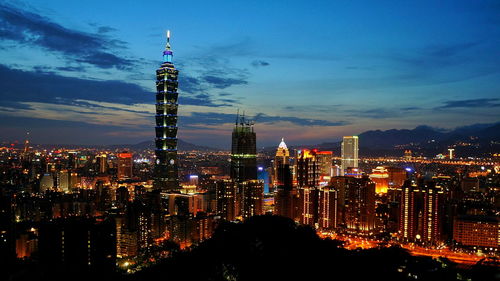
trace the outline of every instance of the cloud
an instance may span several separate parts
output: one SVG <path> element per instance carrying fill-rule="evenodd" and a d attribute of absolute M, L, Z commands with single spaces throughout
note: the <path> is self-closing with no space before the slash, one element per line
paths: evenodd
<path fill-rule="evenodd" d="M 256 122 L 270 123 L 283 122 L 289 122 L 297 125 L 306 126 L 344 126 L 350 123 L 346 121 L 335 121 L 335 122 L 323 120 L 316 119 L 302 118 L 294 117 L 274 116 L 270 116 L 263 113 L 258 113 L 254 118 Z"/>
<path fill-rule="evenodd" d="M 227 102 L 229 101 L 220 100 L 225 103 L 217 103 L 213 100 L 211 96 L 207 94 L 197 94 L 199 95 L 191 96 L 183 95 L 179 95 L 179 103 L 181 106 L 184 105 L 193 105 L 198 106 L 215 107 L 230 106 L 232 105 Z"/>
<path fill-rule="evenodd" d="M 154 93 L 150 92 L 135 84 L 113 80 L 102 81 L 63 76 L 49 71 L 45 67 L 43 72 L 34 72 L 12 69 L 0 64 L 0 79 L 2 98 L 0 101 L 0 105 L 5 105 L 8 101 L 11 106 L 16 103 L 23 102 L 31 102 L 60 103 L 70 104 L 77 99 L 81 99 L 124 104 L 147 103 L 154 103 Z"/>
<path fill-rule="evenodd" d="M 230 87 L 234 85 L 244 85 L 249 83 L 245 80 L 245 79 L 221 77 L 214 76 L 210 75 L 205 76 L 201 78 L 212 86 L 212 87 L 220 89 L 224 89 Z"/>
<path fill-rule="evenodd" d="M 443 106 L 437 107 L 439 109 L 460 108 L 485 108 L 500 107 L 500 99 L 496 98 L 483 98 L 479 99 L 457 100 L 449 101 L 445 101 Z"/>
<path fill-rule="evenodd" d="M 192 126 L 219 125 L 223 124 L 234 123 L 236 119 L 236 114 L 213 112 L 193 112 L 187 116 L 182 116 L 178 119 L 181 126 Z M 255 121 L 257 125 L 260 124 L 273 124 L 283 122 L 288 122 L 300 126 L 321 126 L 325 127 L 334 126 L 343 126 L 349 123 L 345 121 L 337 121 L 335 122 L 323 120 L 293 117 L 283 116 L 271 116 L 261 113 L 256 114 L 253 118 L 249 116 L 249 120 Z"/>
<path fill-rule="evenodd" d="M 98 28 L 98 33 L 107 33 L 116 31 L 118 30 L 112 27 L 106 26 L 102 26 Z"/>
<path fill-rule="evenodd" d="M 270 64 L 271 63 L 261 60 L 255 60 L 250 64 L 254 67 L 269 66 Z"/>
<path fill-rule="evenodd" d="M 35 72 L 13 69 L 0 64 L 0 80 L 2 96 L 0 104 L 5 110 L 22 109 L 30 109 L 25 103 L 32 102 L 86 107 L 90 106 L 108 110 L 122 110 L 126 106 L 137 104 L 154 104 L 155 96 L 152 91 L 148 91 L 136 84 L 113 80 L 94 80 L 63 76 L 53 72 L 50 67 L 38 67 Z M 204 93 L 200 94 L 201 89 L 197 93 L 181 92 L 179 96 L 179 102 L 181 106 L 188 105 L 215 107 L 230 106 L 238 101 L 234 99 L 214 99 L 211 94 Z M 70 71 L 75 70 L 71 67 L 56 68 L 56 69 Z M 32 85 L 36 85 L 36 91 L 33 91 Z M 114 105 L 105 105 L 101 103 L 109 103 Z M 144 113 L 134 109 L 133 112 Z"/>
<path fill-rule="evenodd" d="M 480 45 L 480 42 L 462 42 L 460 43 L 444 45 L 440 45 L 430 46 L 426 48 L 424 48 L 424 52 L 426 55 L 438 58 L 443 58 L 452 57 L 469 50 L 469 49 L 473 49 L 475 47 Z"/>
<path fill-rule="evenodd" d="M 146 139 L 153 139 L 154 135 L 154 130 L 144 130 L 144 126 L 126 129 L 127 133 L 120 135 L 118 139 L 116 136 L 109 136 L 114 132 L 124 132 L 124 127 L 107 124 L 94 124 L 82 121 L 64 120 L 45 119 L 22 116 L 4 116 L 0 117 L 0 124 L 4 133 L 0 137 L 3 141 L 19 139 L 23 140 L 26 135 L 26 131 L 30 131 L 30 137 L 32 142 L 40 143 L 59 144 L 106 144 L 129 143 L 137 143 Z M 92 132 L 92 137 L 89 139 L 89 132 Z"/>
<path fill-rule="evenodd" d="M 60 71 L 75 72 L 81 72 L 85 70 L 86 69 L 82 66 L 65 66 L 63 67 L 56 67 L 56 70 Z"/>
<path fill-rule="evenodd" d="M 421 109 L 420 107 L 416 107 L 413 106 L 409 107 L 404 107 L 400 109 L 403 111 L 412 111 Z"/>
<path fill-rule="evenodd" d="M 4 4 L 0 4 L 0 37 L 4 40 L 10 40 L 18 42 L 19 44 L 32 45 L 43 48 L 50 51 L 60 53 L 66 56 L 67 60 L 83 62 L 101 68 L 131 69 L 135 62 L 126 58 L 116 56 L 111 52 L 115 49 L 120 49 L 124 48 L 125 43 L 119 40 L 109 38 L 101 33 L 95 34 L 69 29 L 58 24 L 43 16 L 12 6 Z M 106 30 L 110 31 L 109 27 L 102 27 Z"/>
<path fill-rule="evenodd" d="M 194 94 L 205 91 L 206 87 L 202 84 L 204 82 L 197 78 L 185 73 L 181 73 L 179 76 L 178 80 L 179 84 L 179 89 L 184 92 Z"/>

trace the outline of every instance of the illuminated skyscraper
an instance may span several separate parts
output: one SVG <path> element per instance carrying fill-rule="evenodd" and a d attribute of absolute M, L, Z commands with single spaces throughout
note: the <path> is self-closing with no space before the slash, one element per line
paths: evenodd
<path fill-rule="evenodd" d="M 280 185 L 283 185 L 285 180 L 284 177 L 285 176 L 283 173 L 284 169 L 282 168 L 285 164 L 289 169 L 289 158 L 290 154 L 286 144 L 285 143 L 283 138 L 277 149 L 273 165 L 272 183 L 273 187 L 274 188 L 275 188 Z"/>
<path fill-rule="evenodd" d="M 236 183 L 248 180 L 257 180 L 257 169 L 256 164 L 257 160 L 256 145 L 256 135 L 254 131 L 252 122 L 245 120 L 244 116 L 238 114 L 232 134 L 231 164 L 231 177 Z"/>
<path fill-rule="evenodd" d="M 317 223 L 318 217 L 318 208 L 319 176 L 319 167 L 316 156 L 316 150 L 305 150 L 298 150 L 296 158 L 296 174 L 299 193 L 299 202 L 300 222 L 303 224 L 307 224 L 313 226 Z"/>
<path fill-rule="evenodd" d="M 363 232 L 367 233 L 375 229 L 375 183 L 371 181 L 367 176 L 362 178 L 349 178 L 345 191 L 344 219 L 347 227 L 350 231 Z"/>
<path fill-rule="evenodd" d="M 343 172 L 349 168 L 357 168 L 358 166 L 358 159 L 359 161 L 358 154 L 359 149 L 358 144 L 358 136 L 344 136 L 341 148 L 342 160 L 341 159 L 342 171 L 342 175 L 344 174 Z"/>
<path fill-rule="evenodd" d="M 231 221 L 235 219 L 237 206 L 236 205 L 236 187 L 235 183 L 231 180 L 220 180 L 215 183 L 216 187 L 216 213 L 226 220 Z"/>
<path fill-rule="evenodd" d="M 434 182 L 430 182 L 432 183 L 427 184 L 425 189 L 423 190 L 424 194 L 423 215 L 423 233 L 422 238 L 424 243 L 431 244 L 435 244 L 442 241 L 443 232 L 444 208 L 444 193 L 441 188 L 437 187 Z"/>
<path fill-rule="evenodd" d="M 155 180 L 154 185 L 156 189 L 160 189 L 165 192 L 172 191 L 179 189 L 177 154 L 177 125 L 178 95 L 177 91 L 178 85 L 178 71 L 174 66 L 172 62 L 173 53 L 170 44 L 170 33 L 168 30 L 167 35 L 167 42 L 165 50 L 163 53 L 163 62 L 160 67 L 156 72 L 156 86 L 157 90 L 156 99 L 156 125 L 155 129 L 156 133 L 155 144 L 156 148 L 155 153 L 156 157 L 155 174 Z"/>
<path fill-rule="evenodd" d="M 420 192 L 417 186 L 412 184 L 408 179 L 402 187 L 400 207 L 399 230 L 399 234 L 402 239 L 406 241 L 410 241 L 414 240 L 417 234 L 418 222 L 418 217 L 417 204 L 421 201 L 417 199 L 419 198 Z"/>
<path fill-rule="evenodd" d="M 132 170 L 133 166 L 132 153 L 124 152 L 118 154 L 118 179 L 120 180 L 130 178 L 132 178 Z"/>
<path fill-rule="evenodd" d="M 400 205 L 400 210 L 399 233 L 401 238 L 406 241 L 414 241 L 429 244 L 436 244 L 442 240 L 442 230 L 444 209 L 444 194 L 441 188 L 436 186 L 435 182 L 425 182 L 420 179 L 418 184 L 413 184 L 409 181 L 406 181 L 402 188 L 402 193 Z"/>
<path fill-rule="evenodd" d="M 99 172 L 99 173 L 103 174 L 107 173 L 108 167 L 107 159 L 107 155 L 103 153 L 103 154 L 97 156 L 96 159 L 97 169 Z"/>
<path fill-rule="evenodd" d="M 337 226 L 338 202 L 338 192 L 335 188 L 331 187 L 323 187 L 319 192 L 318 200 L 319 199 L 318 206 L 319 210 L 318 211 L 318 219 L 319 227 L 323 229 L 327 229 L 332 230 L 336 228 Z"/>
<path fill-rule="evenodd" d="M 297 210 L 296 212 L 297 204 L 297 189 L 293 186 L 292 181 L 292 177 L 290 168 L 289 164 L 284 164 L 286 165 L 281 165 L 277 168 L 279 169 L 278 174 L 282 175 L 282 181 L 276 188 L 274 200 L 275 200 L 274 213 L 276 215 L 287 217 L 295 220 L 297 215 Z"/>
<path fill-rule="evenodd" d="M 264 183 L 262 180 L 248 180 L 238 184 L 238 189 L 241 194 L 240 211 L 241 216 L 245 219 L 255 215 L 263 215 L 263 205 Z"/>

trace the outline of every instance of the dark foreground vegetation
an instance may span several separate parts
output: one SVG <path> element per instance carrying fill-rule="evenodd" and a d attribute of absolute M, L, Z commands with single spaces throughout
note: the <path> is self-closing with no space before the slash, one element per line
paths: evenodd
<path fill-rule="evenodd" d="M 349 251 L 342 248 L 341 242 L 337 241 L 320 239 L 310 227 L 296 225 L 292 220 L 275 216 L 256 216 L 240 224 L 224 223 L 215 231 L 213 238 L 190 250 L 177 252 L 170 258 L 132 275 L 69 272 L 63 268 L 41 268 L 33 266 L 10 276 L 9 280 L 63 280 L 67 281 L 84 280 L 121 280 L 125 281 L 172 280 L 239 280 L 243 281 L 268 280 L 442 280 L 471 280 L 475 281 L 492 280 L 499 280 L 499 268 L 488 266 L 473 266 L 469 268 L 459 268 L 452 262 L 442 259 L 437 260 L 432 258 L 411 256 L 403 249 L 396 247 Z"/>

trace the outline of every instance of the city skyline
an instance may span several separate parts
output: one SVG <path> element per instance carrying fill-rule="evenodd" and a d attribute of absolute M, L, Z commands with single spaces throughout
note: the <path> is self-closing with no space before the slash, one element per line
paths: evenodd
<path fill-rule="evenodd" d="M 23 140 L 27 130 L 32 143 L 112 144 L 131 144 L 153 139 L 154 78 L 151 74 L 161 61 L 160 51 L 165 39 L 164 31 L 171 28 L 177 49 L 176 64 L 183 74 L 180 78 L 179 138 L 193 143 L 228 148 L 234 118 L 238 108 L 255 119 L 260 145 L 275 145 L 284 136 L 291 145 L 338 141 L 343 135 L 355 135 L 370 129 L 412 128 L 423 124 L 446 129 L 477 123 L 494 123 L 498 121 L 499 90 L 499 25 L 495 15 L 500 7 L 492 1 L 472 3 L 466 1 L 433 3 L 429 2 L 369 5 L 342 1 L 336 4 L 319 2 L 314 6 L 256 2 L 236 5 L 226 2 L 215 5 L 198 2 L 171 5 L 168 21 L 154 3 L 122 5 L 89 1 L 85 6 L 60 1 L 38 2 L 8 1 L 0 5 L 0 43 L 2 98 L 0 105 L 0 126 L 4 133 L 1 141 Z"/>

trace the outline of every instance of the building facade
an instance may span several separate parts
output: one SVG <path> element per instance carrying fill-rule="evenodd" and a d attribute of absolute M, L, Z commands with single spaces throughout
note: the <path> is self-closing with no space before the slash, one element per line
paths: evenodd
<path fill-rule="evenodd" d="M 236 183 L 248 180 L 257 180 L 257 164 L 256 141 L 256 133 L 254 132 L 253 123 L 245 119 L 245 117 L 238 114 L 237 119 L 232 134 L 231 161 L 231 177 Z"/>
<path fill-rule="evenodd" d="M 343 176 L 345 171 L 349 168 L 357 168 L 358 166 L 359 156 L 358 158 L 359 147 L 358 136 L 344 136 L 341 147 L 341 162 L 342 174 Z"/>
<path fill-rule="evenodd" d="M 123 152 L 118 154 L 118 178 L 119 180 L 128 179 L 132 178 L 133 162 L 132 153 L 128 152 Z"/>

